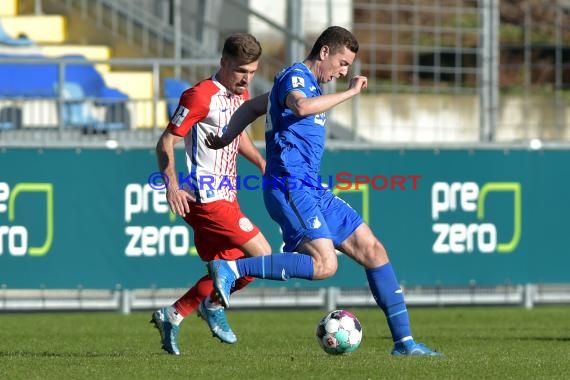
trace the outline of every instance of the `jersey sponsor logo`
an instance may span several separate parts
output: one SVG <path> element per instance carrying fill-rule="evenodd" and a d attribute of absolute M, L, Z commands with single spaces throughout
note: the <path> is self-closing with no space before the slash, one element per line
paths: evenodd
<path fill-rule="evenodd" d="M 305 86 L 304 79 L 304 78 L 297 76 L 293 76 L 292 79 L 292 84 L 293 88 L 302 88 Z"/>
<path fill-rule="evenodd" d="M 189 113 L 189 109 L 181 105 L 179 105 L 175 113 L 172 118 L 172 122 L 176 127 L 180 127 L 188 113 Z"/>
<path fill-rule="evenodd" d="M 239 219 L 239 226 L 243 231 L 247 232 L 251 232 L 253 229 L 253 225 L 248 218 L 244 217 L 243 217 Z"/>

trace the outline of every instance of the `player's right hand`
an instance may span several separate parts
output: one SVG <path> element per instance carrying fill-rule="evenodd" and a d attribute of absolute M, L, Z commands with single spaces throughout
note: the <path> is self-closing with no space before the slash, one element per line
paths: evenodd
<path fill-rule="evenodd" d="M 189 193 L 183 189 L 175 188 L 168 187 L 166 193 L 166 197 L 169 204 L 172 212 L 179 215 L 183 217 L 190 213 L 190 203 L 195 203 L 196 199 Z"/>
<path fill-rule="evenodd" d="M 349 89 L 353 89 L 354 90 L 358 93 L 363 89 L 367 88 L 367 78 L 368 77 L 359 75 L 352 78 L 351 79 L 349 85 Z"/>
<path fill-rule="evenodd" d="M 228 145 L 231 141 L 225 141 L 222 137 L 222 136 L 215 135 L 214 133 L 210 132 L 206 137 L 205 142 L 206 146 L 211 149 L 217 150 L 222 148 Z"/>

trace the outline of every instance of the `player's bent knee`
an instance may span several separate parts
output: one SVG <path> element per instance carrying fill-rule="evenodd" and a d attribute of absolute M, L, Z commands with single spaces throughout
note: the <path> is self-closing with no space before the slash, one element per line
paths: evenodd
<path fill-rule="evenodd" d="M 337 270 L 337 266 L 335 265 L 334 267 L 330 267 L 326 268 L 325 272 L 323 273 L 324 277 L 324 278 L 328 278 L 333 276 L 336 272 Z"/>
<path fill-rule="evenodd" d="M 328 278 L 332 276 L 336 273 L 338 266 L 338 262 L 335 260 L 327 260 L 327 261 L 315 264 L 314 270 L 314 274 L 313 279 L 324 279 Z"/>

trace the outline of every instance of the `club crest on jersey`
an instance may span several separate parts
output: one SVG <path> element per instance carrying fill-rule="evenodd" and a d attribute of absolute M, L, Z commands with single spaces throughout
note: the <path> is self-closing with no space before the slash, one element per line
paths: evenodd
<path fill-rule="evenodd" d="M 320 125 L 324 126 L 326 121 L 326 114 L 324 113 L 319 113 L 321 114 L 316 114 L 314 118 L 314 123 Z"/>
<path fill-rule="evenodd" d="M 253 225 L 248 218 L 244 217 L 243 217 L 239 219 L 239 222 L 238 222 L 241 229 L 246 232 L 251 232 L 253 229 Z"/>
<path fill-rule="evenodd" d="M 321 227 L 322 225 L 322 224 L 317 216 L 310 218 L 306 221 L 308 222 L 308 226 L 313 229 L 317 229 Z"/>
<path fill-rule="evenodd" d="M 172 118 L 172 122 L 176 127 L 180 127 L 188 113 L 189 113 L 189 109 L 181 105 L 179 105 L 175 113 Z"/>
<path fill-rule="evenodd" d="M 292 84 L 293 88 L 297 88 L 301 87 L 302 89 L 305 85 L 304 80 L 304 78 L 297 76 L 293 76 L 292 79 Z"/>

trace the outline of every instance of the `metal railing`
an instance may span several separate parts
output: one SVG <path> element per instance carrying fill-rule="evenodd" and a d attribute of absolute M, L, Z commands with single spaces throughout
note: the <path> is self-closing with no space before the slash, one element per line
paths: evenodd
<path fill-rule="evenodd" d="M 119 286 L 114 289 L 85 289 L 81 287 L 74 289 L 9 289 L 2 285 L 0 289 L 0 311 L 47 311 L 66 310 L 81 311 L 104 310 L 110 311 L 115 310 L 126 315 L 133 311 L 154 309 L 170 305 L 188 289 L 159 289 L 155 288 L 141 289 L 125 289 Z M 538 284 L 520 285 L 453 287 L 419 287 L 405 288 L 406 302 L 409 306 L 487 306 L 491 305 L 518 306 L 530 309 L 538 305 L 561 304 L 570 304 L 570 285 Z M 368 288 L 342 288 L 332 287 L 312 289 L 291 287 L 271 288 L 258 287 L 244 289 L 232 296 L 232 308 L 239 309 L 272 308 L 319 308 L 330 310 L 345 307 L 376 307 L 376 303 Z"/>

